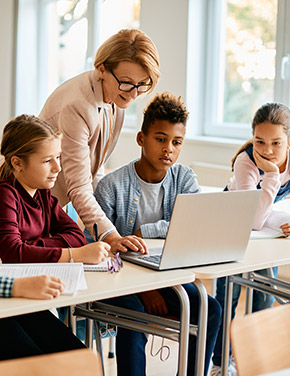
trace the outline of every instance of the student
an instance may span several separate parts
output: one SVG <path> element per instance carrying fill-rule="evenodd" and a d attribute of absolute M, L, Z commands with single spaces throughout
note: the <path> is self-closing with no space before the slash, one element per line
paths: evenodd
<path fill-rule="evenodd" d="M 5 159 L 0 169 L 0 257 L 4 263 L 11 263 L 20 262 L 24 263 L 39 262 L 67 262 L 72 261 L 88 263 L 98 263 L 104 260 L 108 253 L 110 246 L 102 241 L 87 245 L 83 233 L 75 222 L 68 217 L 58 204 L 58 200 L 51 195 L 50 190 L 53 186 L 60 171 L 61 138 L 60 133 L 55 131 L 46 123 L 33 116 L 21 115 L 10 121 L 4 128 L 1 146 L 1 153 Z"/>
<path fill-rule="evenodd" d="M 105 176 L 99 183 L 95 192 L 95 197 L 108 217 L 114 224 L 122 236 L 134 234 L 144 238 L 165 238 L 173 208 L 176 195 L 180 193 L 194 193 L 199 192 L 199 186 L 194 172 L 189 168 L 179 164 L 175 164 L 181 150 L 185 134 L 185 128 L 188 114 L 181 98 L 168 93 L 164 93 L 155 96 L 144 112 L 144 117 L 141 131 L 137 135 L 137 142 L 141 149 L 141 158 L 130 163 Z M 147 338 L 145 334 L 129 330 L 118 328 L 116 347 L 118 375 L 135 376 L 145 375 L 146 366 L 145 349 Z M 110 304 L 158 315 L 180 316 L 178 297 L 171 288 L 152 291 L 106 300 Z M 221 309 L 218 303 L 212 297 L 208 297 L 209 311 L 205 372 L 206 376 L 221 319 Z M 198 309 L 199 303 L 198 292 L 192 283 L 183 285 L 189 296 L 190 304 L 190 322 L 196 325 L 198 318 Z M 189 342 L 188 375 L 194 375 L 196 336 L 190 336 Z M 86 232 L 88 239 L 92 241 L 88 232 Z"/>
<path fill-rule="evenodd" d="M 59 321 L 51 312 L 46 311 L 0 319 L 0 330 L 1 334 L 0 347 L 0 360 L 5 360 L 24 357 L 85 348 L 82 342 L 77 339 L 66 326 Z M 51 299 L 60 295 L 64 288 L 63 282 L 58 278 L 51 276 L 39 276 L 20 278 L 15 279 L 10 277 L 6 277 L 0 276 L 0 297 L 20 297 L 38 299 Z"/>
<path fill-rule="evenodd" d="M 253 138 L 243 145 L 232 160 L 232 164 L 234 175 L 230 180 L 226 190 L 241 190 L 262 189 L 262 194 L 256 216 L 254 220 L 253 229 L 260 230 L 267 222 L 270 218 L 274 203 L 286 197 L 290 192 L 289 140 L 290 132 L 290 112 L 287 106 L 277 103 L 267 103 L 258 109 L 253 119 L 252 126 Z M 275 297 L 253 290 L 253 312 L 261 310 L 272 306 Z M 220 370 L 221 363 L 222 343 L 222 324 L 221 326 L 214 352 L 213 360 L 214 366 L 212 370 L 212 375 L 217 375 Z M 225 288 L 225 278 L 220 278 L 217 282 L 217 287 L 216 298 L 220 303 L 223 308 L 224 304 Z M 241 289 L 240 285 L 233 284 L 233 292 L 232 319 L 235 315 L 235 310 L 238 304 Z M 290 235 L 290 223 L 284 223 L 280 228 L 286 236 Z M 256 273 L 267 275 L 267 270 L 261 270 Z M 277 276 L 277 268 L 273 268 L 274 275 Z M 235 371 L 231 365 L 230 371 L 234 374 Z"/>
<path fill-rule="evenodd" d="M 139 30 L 124 29 L 113 35 L 98 48 L 95 58 L 93 70 L 81 74 L 65 82 L 52 93 L 46 102 L 39 116 L 43 120 L 63 133 L 62 144 L 62 170 L 52 191 L 59 200 L 62 206 L 71 201 L 80 218 L 93 235 L 93 225 L 97 221 L 99 238 L 111 245 L 113 251 L 124 250 L 126 246 L 143 253 L 147 250 L 144 242 L 135 236 L 123 238 L 105 215 L 94 198 L 93 193 L 98 181 L 103 174 L 103 165 L 114 149 L 124 122 L 124 112 L 135 100 L 141 94 L 146 95 L 153 90 L 159 79 L 159 58 L 157 49 L 152 41 L 146 34 Z"/>

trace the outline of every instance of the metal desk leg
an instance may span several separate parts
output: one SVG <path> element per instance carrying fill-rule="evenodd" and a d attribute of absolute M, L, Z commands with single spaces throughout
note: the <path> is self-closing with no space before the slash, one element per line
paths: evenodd
<path fill-rule="evenodd" d="M 186 376 L 187 372 L 188 353 L 189 335 L 189 324 L 190 310 L 189 299 L 187 294 L 184 288 L 180 285 L 171 287 L 176 291 L 180 302 L 180 333 L 179 349 L 178 368 L 178 376 Z"/>
<path fill-rule="evenodd" d="M 205 356 L 206 342 L 207 327 L 208 313 L 208 298 L 206 289 L 202 282 L 198 280 L 194 281 L 194 283 L 198 291 L 200 300 L 199 309 L 198 330 L 196 348 L 196 352 L 195 375 L 200 376 L 204 375 Z"/>
<path fill-rule="evenodd" d="M 223 325 L 223 333 L 222 356 L 221 366 L 222 370 L 222 376 L 226 376 L 227 375 L 229 359 L 230 335 L 230 331 L 229 333 L 231 320 L 232 301 L 232 297 L 233 283 L 230 278 L 231 277 L 226 277 L 225 292 L 224 310 Z"/>
<path fill-rule="evenodd" d="M 73 315 L 74 307 L 76 306 L 69 306 L 68 309 L 69 323 L 69 327 L 70 325 L 73 334 L 76 335 L 77 321 L 76 316 Z"/>
<path fill-rule="evenodd" d="M 85 345 L 89 348 L 93 349 L 93 320 L 88 318 L 85 318 L 86 322 L 85 329 L 86 327 L 85 338 Z M 90 303 L 86 303 L 86 308 L 89 309 L 90 309 Z"/>
<path fill-rule="evenodd" d="M 96 320 L 93 320 L 94 331 L 96 343 L 96 348 L 97 352 L 100 356 L 102 367 L 103 372 L 103 376 L 105 376 L 105 372 L 104 363 L 102 347 L 102 340 L 101 340 L 99 324 Z"/>
<path fill-rule="evenodd" d="M 248 314 L 252 313 L 253 299 L 253 289 L 249 287 L 246 287 L 246 302 L 245 313 Z M 247 273 L 247 279 L 252 280 L 253 280 L 251 273 Z"/>

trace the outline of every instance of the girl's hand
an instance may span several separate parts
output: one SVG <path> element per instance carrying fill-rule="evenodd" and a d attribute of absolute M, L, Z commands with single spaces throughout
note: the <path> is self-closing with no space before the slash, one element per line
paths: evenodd
<path fill-rule="evenodd" d="M 110 249 L 110 245 L 104 242 L 100 241 L 92 243 L 86 245 L 82 247 L 73 249 L 73 257 L 75 262 L 81 262 L 89 264 L 97 264 L 104 261 L 107 256 L 108 258 L 108 253 Z"/>
<path fill-rule="evenodd" d="M 280 226 L 280 227 L 282 231 L 285 236 L 290 236 L 290 223 L 286 223 Z"/>
<path fill-rule="evenodd" d="M 139 252 L 143 254 L 148 254 L 148 249 L 144 240 L 141 238 L 135 235 L 125 236 L 127 237 L 121 237 L 117 232 L 113 232 L 106 236 L 104 240 L 110 244 L 111 246 L 111 251 L 114 252 L 119 252 L 117 251 L 125 252 L 128 250 L 134 251 L 135 252 Z"/>
<path fill-rule="evenodd" d="M 12 296 L 17 297 L 21 297 L 37 299 L 52 299 L 59 296 L 64 289 L 64 285 L 62 280 L 58 278 L 51 276 L 47 276 L 43 275 L 41 276 L 37 276 L 21 278 L 15 278 L 12 291 Z"/>
<path fill-rule="evenodd" d="M 272 172 L 279 173 L 279 169 L 277 165 L 261 156 L 254 148 L 253 151 L 253 156 L 255 161 L 258 168 L 265 172 Z"/>
<path fill-rule="evenodd" d="M 166 314 L 168 313 L 168 309 L 166 303 L 163 298 L 161 294 L 158 291 L 154 290 L 155 291 L 149 291 L 141 293 L 139 293 L 140 298 L 142 301 L 145 307 L 145 309 L 147 313 L 161 316 Z"/>

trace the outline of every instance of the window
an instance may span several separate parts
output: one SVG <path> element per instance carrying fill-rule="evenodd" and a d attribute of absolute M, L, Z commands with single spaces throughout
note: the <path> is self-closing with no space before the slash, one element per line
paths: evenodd
<path fill-rule="evenodd" d="M 290 19 L 289 8 L 289 1 L 281 1 L 278 6 L 278 0 L 220 0 L 212 1 L 208 0 L 206 13 L 207 25 L 207 45 L 205 63 L 205 87 L 204 98 L 203 134 L 209 136 L 217 136 L 247 139 L 251 137 L 251 120 L 255 111 L 265 102 L 278 101 L 289 104 L 288 96 L 283 95 L 283 90 L 277 89 L 282 86 L 280 72 L 281 61 L 285 44 L 285 26 Z M 287 57 L 284 61 L 283 75 L 289 70 Z"/>
<path fill-rule="evenodd" d="M 51 92 L 63 82 L 83 72 L 93 68 L 94 57 L 98 46 L 110 36 L 123 28 L 139 28 L 139 16 L 140 0 L 19 0 L 18 16 L 17 59 L 17 75 L 16 82 L 17 88 L 16 113 L 29 113 L 38 114 Z M 136 116 L 136 111 L 132 105 L 126 115 L 126 124 L 130 126 Z"/>

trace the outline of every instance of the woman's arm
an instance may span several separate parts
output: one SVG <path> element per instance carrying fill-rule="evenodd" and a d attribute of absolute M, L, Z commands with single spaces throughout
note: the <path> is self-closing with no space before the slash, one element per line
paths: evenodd
<path fill-rule="evenodd" d="M 100 167 L 99 164 L 102 157 L 102 134 L 103 110 L 93 109 L 88 103 L 86 108 L 84 108 L 85 104 L 79 104 L 78 107 L 75 105 L 67 106 L 58 117 L 58 127 L 63 132 L 62 143 L 62 171 L 53 192 L 57 192 L 60 187 L 61 180 L 63 185 L 60 189 L 66 191 L 81 220 L 93 235 L 93 224 L 97 221 L 100 234 L 115 229 L 111 222 L 110 222 L 93 196 L 93 192 L 96 176 Z M 120 118 L 117 118 L 118 126 L 115 131 L 113 138 L 118 138 L 120 127 Z"/>

